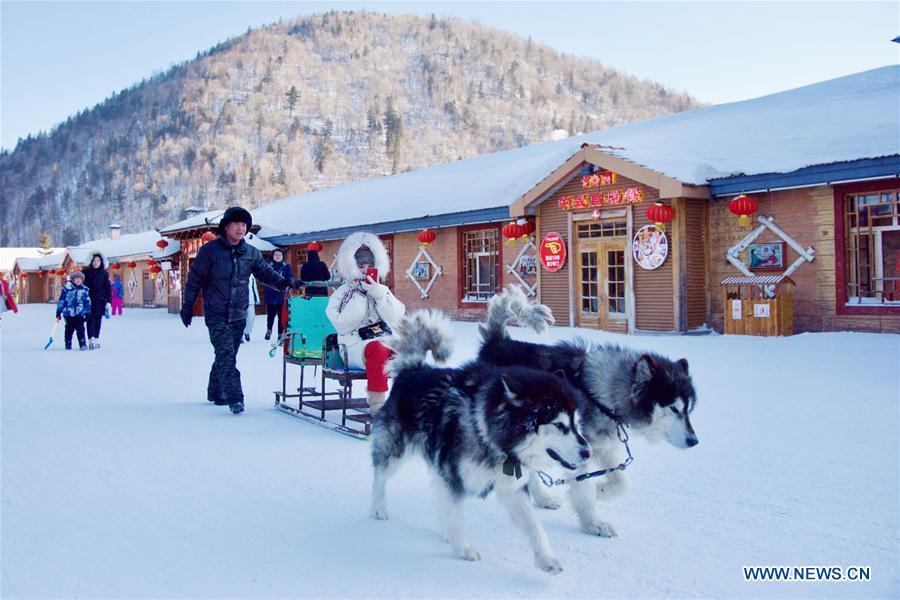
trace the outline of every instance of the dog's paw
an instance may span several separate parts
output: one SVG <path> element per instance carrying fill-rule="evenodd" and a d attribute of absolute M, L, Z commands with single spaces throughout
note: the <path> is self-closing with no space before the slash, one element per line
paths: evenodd
<path fill-rule="evenodd" d="M 481 560 L 480 554 L 472 547 L 465 547 L 463 548 L 456 549 L 456 553 L 461 559 L 469 561 L 477 561 Z"/>
<path fill-rule="evenodd" d="M 536 557 L 536 564 L 538 568 L 550 574 L 558 574 L 563 570 L 559 561 L 555 557 L 549 556 L 544 557 Z"/>
<path fill-rule="evenodd" d="M 603 521 L 597 520 L 583 525 L 582 528 L 584 532 L 596 536 L 609 538 L 618 536 L 615 530 L 610 524 Z"/>
<path fill-rule="evenodd" d="M 384 507 L 373 507 L 370 513 L 373 518 L 379 520 L 389 520 L 388 510 Z"/>

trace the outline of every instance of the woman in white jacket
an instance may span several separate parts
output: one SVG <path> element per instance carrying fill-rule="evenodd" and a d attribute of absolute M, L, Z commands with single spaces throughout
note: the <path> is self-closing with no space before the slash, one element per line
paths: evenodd
<path fill-rule="evenodd" d="M 348 237 L 340 247 L 337 257 L 337 266 L 344 282 L 330 298 L 326 313 L 338 333 L 339 342 L 346 345 L 349 367 L 366 370 L 368 403 L 373 416 L 386 401 L 387 378 L 384 368 L 391 351 L 377 339 L 386 333 L 382 324 L 392 327 L 404 316 L 405 307 L 391 292 L 388 287 L 366 275 L 366 271 L 373 267 L 377 269 L 379 280 L 384 281 L 391 268 L 386 250 L 378 237 L 371 233 L 357 232 Z"/>

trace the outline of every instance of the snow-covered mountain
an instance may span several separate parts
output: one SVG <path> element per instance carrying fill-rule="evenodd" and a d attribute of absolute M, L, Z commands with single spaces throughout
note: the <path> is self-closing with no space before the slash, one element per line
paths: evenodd
<path fill-rule="evenodd" d="M 286 196 L 596 130 L 698 106 L 690 96 L 615 71 L 594 60 L 565 55 L 527 39 L 475 23 L 446 18 L 384 15 L 366 12 L 334 12 L 274 23 L 227 41 L 71 117 L 52 131 L 21 140 L 14 151 L 0 154 L 0 246 L 36 244 L 46 230 L 55 245 L 70 245 L 104 235 L 110 222 L 121 222 L 124 232 L 138 232 L 180 219 L 184 208 L 193 205 L 211 209 L 238 202 L 252 208 Z"/>

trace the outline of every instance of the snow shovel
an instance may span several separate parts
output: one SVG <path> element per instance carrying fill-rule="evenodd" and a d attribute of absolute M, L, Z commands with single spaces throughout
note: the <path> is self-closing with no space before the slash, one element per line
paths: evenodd
<path fill-rule="evenodd" d="M 51 334 L 49 339 L 47 343 L 44 347 L 44 350 L 46 350 L 52 345 L 55 332 L 60 321 L 60 320 L 61 319 L 57 318 L 53 327 L 51 331 Z"/>

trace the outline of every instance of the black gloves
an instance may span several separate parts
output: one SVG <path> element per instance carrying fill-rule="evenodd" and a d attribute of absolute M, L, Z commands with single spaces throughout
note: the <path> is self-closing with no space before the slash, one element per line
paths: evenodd
<path fill-rule="evenodd" d="M 299 289 L 303 287 L 305 287 L 306 284 L 301 280 L 296 278 L 291 278 L 289 287 L 295 289 Z"/>
<path fill-rule="evenodd" d="M 192 313 L 192 307 L 187 305 L 181 307 L 180 314 L 181 320 L 185 327 L 189 327 L 191 324 L 193 316 Z"/>
<path fill-rule="evenodd" d="M 61 312 L 59 311 L 57 311 L 56 314 L 56 320 L 60 320 L 61 316 Z"/>

